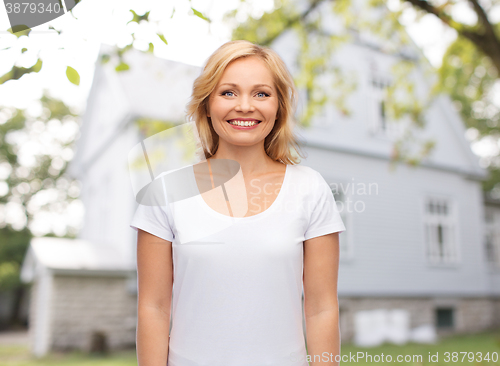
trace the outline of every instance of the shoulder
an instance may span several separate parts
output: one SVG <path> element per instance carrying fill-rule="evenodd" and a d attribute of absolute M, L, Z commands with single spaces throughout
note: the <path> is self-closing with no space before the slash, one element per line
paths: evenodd
<path fill-rule="evenodd" d="M 302 165 L 290 165 L 290 167 L 294 172 L 294 178 L 297 180 L 304 181 L 310 184 L 318 184 L 319 181 L 321 181 L 322 175 L 316 170 L 308 166 Z"/>
<path fill-rule="evenodd" d="M 290 185 L 294 187 L 292 188 L 295 193 L 302 193 L 306 198 L 311 199 L 311 197 L 315 197 L 318 190 L 318 186 L 322 184 L 323 179 L 321 174 L 316 170 L 308 166 L 302 165 L 290 165 L 289 168 L 292 172 L 290 179 Z"/>
<path fill-rule="evenodd" d="M 173 202 L 175 196 L 174 195 L 176 189 L 176 185 L 183 181 L 182 177 L 176 176 L 173 172 L 180 170 L 181 169 L 174 169 L 162 172 L 156 176 L 153 180 L 145 185 L 141 191 L 145 191 L 141 193 L 144 197 L 148 196 L 147 200 L 159 206 L 164 207 L 168 206 L 168 202 Z"/>

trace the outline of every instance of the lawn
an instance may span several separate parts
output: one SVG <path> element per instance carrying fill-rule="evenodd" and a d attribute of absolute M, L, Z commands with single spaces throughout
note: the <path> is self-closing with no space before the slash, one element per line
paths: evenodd
<path fill-rule="evenodd" d="M 81 352 L 52 353 L 38 360 L 30 355 L 28 347 L 22 346 L 8 346 L 0 345 L 0 365 L 3 366 L 88 366 L 137 366 L 137 362 L 135 350 L 116 351 L 105 357 L 101 356 L 96 356 L 85 354 Z"/>
<path fill-rule="evenodd" d="M 350 363 L 356 364 L 356 366 L 373 365 L 384 363 L 391 363 L 400 365 L 435 366 L 451 366 L 464 365 L 473 366 L 500 365 L 500 330 L 472 335 L 455 336 L 442 339 L 437 345 L 427 345 L 410 343 L 402 346 L 387 344 L 372 348 L 362 348 L 347 344 L 342 345 L 343 364 Z M 137 366 L 136 354 L 134 350 L 114 352 L 106 357 L 101 357 L 86 355 L 80 352 L 64 353 L 53 353 L 41 359 L 36 359 L 31 356 L 27 347 L 19 346 L 0 346 L 0 366 L 133 366 Z M 372 356 L 372 361 L 360 357 L 356 359 L 357 355 L 365 355 Z M 436 362 L 429 361 L 429 354 L 438 356 Z M 397 362 L 398 355 L 407 358 L 407 362 Z M 392 358 L 392 362 L 386 362 L 389 354 Z M 449 352 L 449 362 L 446 361 L 446 352 Z M 490 361 L 484 360 L 489 352 Z M 464 359 L 464 352 L 468 352 Z M 483 360 L 479 360 L 480 353 Z M 496 358 L 491 359 L 496 353 Z M 456 358 L 452 358 L 455 352 Z M 381 358 L 383 354 L 383 362 Z"/>
<path fill-rule="evenodd" d="M 401 346 L 388 344 L 372 348 L 362 348 L 347 344 L 342 345 L 341 355 L 345 355 L 343 364 L 347 363 L 356 364 L 356 366 L 371 365 L 376 365 L 382 363 L 390 363 L 400 365 L 452 366 L 463 365 L 473 366 L 480 365 L 500 365 L 500 330 L 471 335 L 463 335 L 444 338 L 434 345 L 429 345 L 410 343 Z M 355 355 L 360 351 L 364 355 L 372 355 L 372 361 L 361 358 L 358 359 L 352 358 L 348 359 L 348 356 Z M 399 359 L 406 357 L 408 362 L 398 362 L 397 356 L 400 355 Z M 387 362 L 387 355 L 392 356 L 392 362 Z M 433 355 L 432 360 L 429 360 L 429 355 Z M 381 362 L 382 354 L 385 362 Z M 489 361 L 484 359 L 489 355 Z"/>

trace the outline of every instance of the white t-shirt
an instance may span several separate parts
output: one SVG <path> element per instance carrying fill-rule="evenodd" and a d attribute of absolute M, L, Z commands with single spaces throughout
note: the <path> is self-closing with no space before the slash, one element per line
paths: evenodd
<path fill-rule="evenodd" d="M 329 186 L 320 173 L 310 167 L 299 165 L 287 165 L 285 177 L 277 198 L 266 210 L 254 216 L 235 218 L 216 212 L 198 195 L 175 203 L 158 206 L 139 205 L 130 225 L 172 242 L 173 250 L 174 280 L 172 310 L 172 325 L 169 344 L 168 366 L 308 366 L 302 320 L 303 240 L 346 230 Z M 196 184 L 194 174 L 188 184 Z M 200 230 L 209 234 L 200 236 Z M 180 237 L 185 238 L 178 243 Z"/>

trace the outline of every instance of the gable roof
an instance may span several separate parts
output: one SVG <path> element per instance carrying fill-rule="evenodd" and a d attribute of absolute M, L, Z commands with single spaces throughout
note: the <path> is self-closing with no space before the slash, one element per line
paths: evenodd
<path fill-rule="evenodd" d="M 90 274 L 93 272 L 100 275 L 121 273 L 126 274 L 135 271 L 135 263 L 130 262 L 123 253 L 111 246 L 97 243 L 91 243 L 85 240 L 50 237 L 37 237 L 32 239 L 21 268 L 21 278 L 23 282 L 30 282 L 43 271 L 49 270 L 53 272 L 62 273 L 83 273 Z"/>
<path fill-rule="evenodd" d="M 69 175 L 79 178 L 83 175 L 81 167 L 92 162 L 96 159 L 92 158 L 87 161 L 83 161 L 84 150 L 90 148 L 92 126 L 99 123 L 93 110 L 100 108 L 99 103 L 103 102 L 100 90 L 105 88 L 107 93 L 111 94 L 109 102 L 116 103 L 116 115 L 121 117 L 121 121 L 115 125 L 114 132 L 109 135 L 109 139 L 96 149 L 98 156 L 126 131 L 126 127 L 137 118 L 147 118 L 172 121 L 176 123 L 182 123 L 186 120 L 185 115 L 185 107 L 190 97 L 193 81 L 200 74 L 201 68 L 175 61 L 163 59 L 135 49 L 131 49 L 124 54 L 123 59 L 130 66 L 129 70 L 118 72 L 114 70 L 119 60 L 112 59 L 104 64 L 96 62 L 92 86 L 88 96 L 86 108 L 82 120 L 80 137 L 76 143 L 75 155 L 69 165 L 67 171 Z M 111 45 L 101 44 L 98 60 L 113 49 Z"/>

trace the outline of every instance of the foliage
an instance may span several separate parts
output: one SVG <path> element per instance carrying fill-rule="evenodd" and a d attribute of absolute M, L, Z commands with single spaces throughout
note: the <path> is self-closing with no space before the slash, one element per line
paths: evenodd
<path fill-rule="evenodd" d="M 26 228 L 20 231 L 16 231 L 9 227 L 6 227 L 0 230 L 0 241 L 2 244 L 0 247 L 0 291 L 13 289 L 21 285 L 19 276 L 20 272 L 20 266 L 23 260 L 29 243 L 32 236 L 31 232 Z"/>
<path fill-rule="evenodd" d="M 455 105 L 466 125 L 476 135 L 474 141 L 480 141 L 485 138 L 500 143 L 499 104 L 494 102 L 494 84 L 498 83 L 500 74 L 500 22 L 494 20 L 494 14 L 498 9 L 499 5 L 498 1 L 480 2 L 476 0 L 464 1 L 436 1 L 402 0 L 400 4 L 411 4 L 417 12 L 418 19 L 427 14 L 433 14 L 451 29 L 455 30 L 458 36 L 445 53 L 442 64 L 439 70 L 439 82 L 435 89 L 448 93 L 454 101 Z M 498 154 L 482 159 L 489 171 L 489 178 L 483 182 L 483 189 L 489 196 L 494 190 L 500 193 L 500 155 Z M 462 7 L 462 12 L 469 10 L 470 18 L 475 18 L 472 24 L 463 22 L 455 16 L 458 7 Z"/>
<path fill-rule="evenodd" d="M 492 63 L 489 57 L 483 55 L 469 40 L 462 38 L 457 38 L 457 40 L 450 45 L 444 56 L 444 62 L 439 70 L 440 80 L 439 84 L 443 91 L 450 94 L 462 116 L 467 126 L 477 129 L 479 133 L 479 137 L 483 137 L 495 133 L 499 133 L 499 123 L 500 117 L 499 110 L 493 106 L 491 91 L 494 84 L 498 77 L 498 73 Z"/>
<path fill-rule="evenodd" d="M 498 80 L 498 72 L 489 57 L 485 55 L 470 41 L 463 37 L 458 37 L 450 46 L 444 56 L 442 65 L 439 70 L 440 83 L 440 89 L 449 94 L 454 101 L 455 105 L 467 127 L 475 132 L 475 142 L 485 138 L 492 138 L 500 142 L 500 114 L 499 105 L 494 104 L 494 87 Z M 496 155 L 490 158 L 488 162 L 489 178 L 483 182 L 483 190 L 488 193 L 500 187 L 500 156 Z"/>
<path fill-rule="evenodd" d="M 43 64 L 43 57 L 39 57 L 34 65 L 28 68 L 19 67 L 14 64 L 8 72 L 0 76 L 0 85 L 10 80 L 19 80 L 23 75 L 35 72 L 39 72 Z M 132 40 L 131 43 L 123 47 L 115 47 L 111 55 L 107 55 L 99 61 L 105 63 L 110 57 L 117 56 L 120 61 L 115 70 L 118 72 L 129 70 L 129 66 L 125 61 L 123 57 L 126 52 L 132 49 L 136 37 L 135 31 L 131 33 Z M 132 17 L 126 24 L 133 22 L 138 24 L 143 23 L 156 23 L 150 20 L 150 10 L 141 15 L 132 9 L 130 10 Z M 66 75 L 69 81 L 75 85 L 79 85 L 80 76 L 77 70 L 66 64 Z M 28 28 L 14 33 L 11 28 L 8 31 L 19 39 L 24 36 L 29 37 L 32 30 Z M 191 6 L 192 15 L 200 18 L 210 23 L 211 21 L 206 15 Z M 156 31 L 156 35 L 164 44 L 168 45 L 168 42 L 164 34 L 160 31 Z M 63 31 L 54 28 L 52 25 L 48 27 L 62 37 Z M 146 52 L 150 53 L 154 53 L 154 44 L 150 41 L 149 48 Z M 0 52 L 5 51 L 11 48 L 10 46 L 0 50 Z M 170 19 L 174 16 L 175 10 L 174 6 Z M 68 13 L 74 17 L 73 8 Z M 190 4 L 192 0 L 184 0 Z M 28 49 L 24 48 L 22 52 L 24 52 Z"/>
<path fill-rule="evenodd" d="M 148 138 L 146 137 L 152 136 L 165 130 L 169 128 L 175 127 L 177 124 L 174 122 L 163 120 L 152 118 L 142 117 L 138 118 L 134 121 L 139 130 L 143 137 L 144 138 Z"/>
<path fill-rule="evenodd" d="M 75 137 L 59 136 L 53 136 L 52 141 L 46 141 L 47 135 L 47 130 L 53 130 L 57 123 L 64 121 L 69 124 L 74 122 L 76 117 L 62 101 L 51 98 L 44 93 L 40 101 L 42 112 L 40 116 L 33 116 L 26 110 L 4 107 L 0 107 L 0 166 L 3 173 L 0 177 L 0 182 L 5 184 L 7 188 L 7 193 L 0 197 L 0 205 L 5 213 L 6 208 L 15 209 L 22 214 L 15 221 L 3 220 L 0 230 L 0 290 L 12 289 L 20 285 L 19 272 L 30 241 L 32 237 L 31 225 L 37 213 L 43 212 L 64 211 L 68 203 L 78 196 L 73 187 L 69 189 L 75 182 L 69 182 L 69 178 L 64 175 L 68 162 L 72 155 L 68 155 L 66 149 L 71 147 Z M 25 150 L 29 145 L 33 149 L 37 142 L 40 153 L 32 156 Z M 56 201 L 48 200 L 46 196 L 58 190 Z M 76 233 L 76 228 L 70 228 L 67 237 L 74 237 Z M 50 150 L 45 144 L 51 144 Z M 60 125 L 61 130 L 65 125 Z"/>

